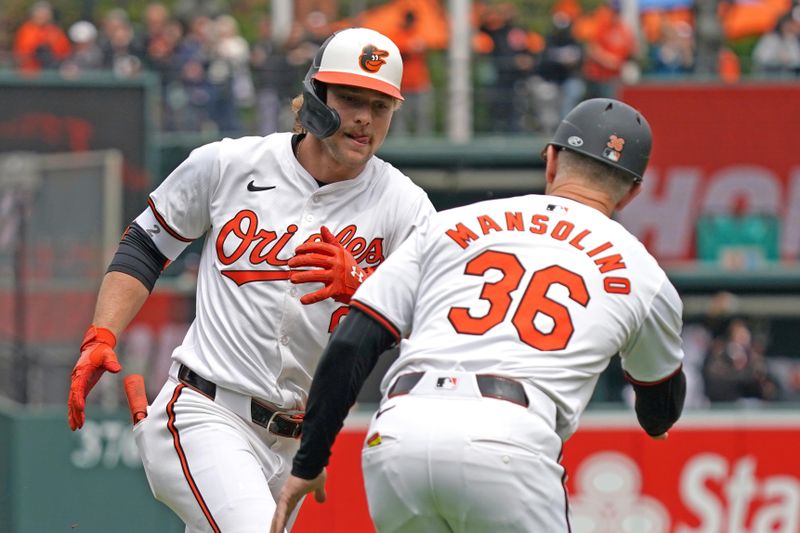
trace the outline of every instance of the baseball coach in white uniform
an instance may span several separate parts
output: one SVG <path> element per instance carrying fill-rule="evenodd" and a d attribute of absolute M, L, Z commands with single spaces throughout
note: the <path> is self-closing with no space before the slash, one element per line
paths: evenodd
<path fill-rule="evenodd" d="M 662 439 L 681 414 L 685 392 L 680 339 L 682 304 L 669 279 L 641 243 L 609 216 L 632 200 L 639 190 L 651 149 L 651 129 L 642 115 L 622 101 L 595 98 L 581 103 L 565 117 L 546 149 L 546 193 L 478 203 L 433 215 L 355 294 L 350 314 L 328 344 L 312 383 L 301 446 L 279 501 L 271 532 L 280 532 L 299 497 L 312 490 L 323 499 L 325 472 L 333 440 L 376 358 L 389 346 L 400 343 L 400 355 L 383 380 L 384 397 L 368 431 L 361 458 L 371 517 L 380 533 L 519 532 L 570 532 L 564 468 L 559 463 L 563 443 L 574 431 L 602 371 L 617 353 L 636 394 L 635 410 L 640 424 L 651 437 Z"/>
<path fill-rule="evenodd" d="M 68 405 L 70 427 L 75 430 L 83 426 L 85 398 L 104 371 L 121 371 L 113 350 L 116 339 L 143 305 L 163 268 L 193 240 L 204 237 L 197 288 L 196 316 L 182 344 L 175 349 L 169 378 L 143 419 L 135 423 L 133 430 L 152 492 L 186 523 L 186 532 L 265 532 L 298 444 L 310 380 L 329 335 L 349 309 L 348 301 L 360 282 L 434 212 L 427 195 L 406 176 L 374 155 L 383 142 L 401 97 L 402 59 L 393 41 L 373 30 L 354 28 L 335 33 L 322 45 L 305 79 L 298 117 L 302 132 L 221 140 L 198 148 L 149 196 L 149 205 L 127 230 L 101 286 L 92 325 L 88 329 L 73 373 Z"/>

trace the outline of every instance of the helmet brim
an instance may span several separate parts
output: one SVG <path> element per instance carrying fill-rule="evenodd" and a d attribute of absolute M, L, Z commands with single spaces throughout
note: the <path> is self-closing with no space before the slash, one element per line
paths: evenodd
<path fill-rule="evenodd" d="M 325 71 L 327 72 L 317 72 L 312 78 L 324 83 L 359 87 L 374 90 L 401 100 L 404 100 L 400 92 L 396 87 L 389 83 L 372 77 L 364 76 L 348 72 Z"/>

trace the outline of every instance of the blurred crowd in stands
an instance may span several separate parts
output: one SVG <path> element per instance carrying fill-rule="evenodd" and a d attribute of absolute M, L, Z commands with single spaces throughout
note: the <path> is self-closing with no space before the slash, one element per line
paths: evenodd
<path fill-rule="evenodd" d="M 774 401 L 800 401 L 800 362 L 793 356 L 767 355 L 770 341 L 770 322 L 742 314 L 735 294 L 721 291 L 712 297 L 705 316 L 701 320 L 687 321 L 683 329 L 684 368 L 687 378 L 687 408 L 705 407 L 711 403 L 724 403 Z"/>
<path fill-rule="evenodd" d="M 162 99 L 161 128 L 167 131 L 218 131 L 227 134 L 256 133 L 265 134 L 292 126 L 288 102 L 299 92 L 300 80 L 320 44 L 331 31 L 362 22 L 358 17 L 337 21 L 320 11 L 310 11 L 277 39 L 270 19 L 265 12 L 251 12 L 257 29 L 252 40 L 243 38 L 237 21 L 220 3 L 184 0 L 167 3 L 149 3 L 136 21 L 122 8 L 109 9 L 99 20 L 79 20 L 66 25 L 47 1 L 37 1 L 30 9 L 28 19 L 5 31 L 8 37 L 0 40 L 0 67 L 32 75 L 43 70 L 56 70 L 69 79 L 94 71 L 110 71 L 123 78 L 150 71 L 159 75 Z M 484 111 L 475 121 L 478 131 L 551 133 L 565 112 L 583 98 L 614 95 L 621 83 L 634 83 L 642 77 L 710 77 L 733 83 L 742 75 L 742 57 L 727 47 L 725 35 L 737 30 L 720 15 L 727 3 L 697 0 L 685 8 L 643 12 L 637 29 L 625 23 L 615 0 L 585 11 L 578 0 L 558 0 L 550 7 L 548 25 L 540 33 L 522 25 L 518 2 L 474 2 L 473 35 L 476 107 Z M 395 39 L 405 58 L 403 89 L 406 100 L 393 125 L 393 135 L 427 135 L 441 130 L 442 100 L 447 88 L 433 83 L 435 77 L 445 82 L 445 73 L 432 74 L 431 56 L 446 48 L 448 27 L 444 5 L 434 0 L 416 2 L 386 2 L 405 5 L 396 25 L 378 28 Z M 788 0 L 770 0 L 773 29 L 754 37 L 746 67 L 748 75 L 795 78 L 800 72 L 800 8 Z M 432 12 L 444 20 L 437 25 L 429 22 Z M 433 68 L 446 71 L 446 63 L 438 60 Z"/>

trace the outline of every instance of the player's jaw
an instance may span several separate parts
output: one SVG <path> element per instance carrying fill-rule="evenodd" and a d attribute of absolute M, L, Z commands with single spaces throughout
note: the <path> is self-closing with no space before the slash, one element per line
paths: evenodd
<path fill-rule="evenodd" d="M 322 141 L 327 156 L 332 166 L 338 167 L 343 171 L 349 171 L 350 177 L 353 177 L 360 172 L 374 153 L 371 136 L 363 133 L 353 134 L 346 133 L 340 129 L 338 132 Z"/>
<path fill-rule="evenodd" d="M 388 130 L 388 122 L 378 130 L 371 124 L 366 125 L 355 123 L 345 124 L 343 116 L 343 125 L 334 135 L 323 140 L 327 153 L 335 165 L 353 172 L 353 177 L 359 173 L 383 143 Z"/>

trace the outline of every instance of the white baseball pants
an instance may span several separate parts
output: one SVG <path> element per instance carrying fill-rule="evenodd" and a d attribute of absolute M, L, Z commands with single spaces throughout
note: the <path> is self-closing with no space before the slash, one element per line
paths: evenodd
<path fill-rule="evenodd" d="M 173 368 L 170 377 L 148 410 L 148 416 L 133 427 L 135 438 L 154 497 L 168 506 L 186 523 L 186 533 L 222 532 L 227 533 L 261 533 L 268 531 L 276 505 L 275 501 L 291 469 L 291 462 L 299 444 L 295 439 L 275 436 L 266 429 L 247 420 L 225 407 L 179 382 Z"/>
<path fill-rule="evenodd" d="M 562 442 L 555 432 L 555 406 L 545 395 L 532 387 L 525 385 L 530 404 L 528 408 L 503 400 L 482 397 L 472 374 L 428 371 L 409 394 L 385 399 L 371 423 L 361 458 L 370 513 L 379 533 L 406 533 L 569 532 L 567 498 L 564 484 L 565 472 L 559 461 Z"/>

